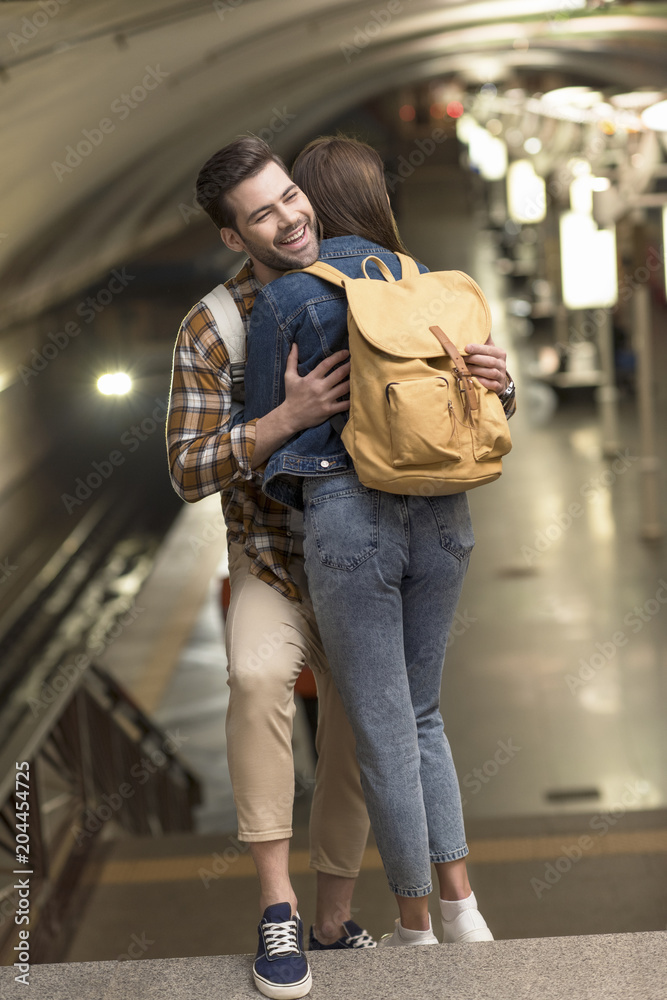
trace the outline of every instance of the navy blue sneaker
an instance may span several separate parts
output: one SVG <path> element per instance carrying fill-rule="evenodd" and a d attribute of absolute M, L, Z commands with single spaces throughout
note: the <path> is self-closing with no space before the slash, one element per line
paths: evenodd
<path fill-rule="evenodd" d="M 346 934 L 333 943 L 328 945 L 324 945 L 319 942 L 315 936 L 313 927 L 310 928 L 309 943 L 309 950 L 365 949 L 370 948 L 375 948 L 377 943 L 366 930 L 364 930 L 352 920 L 348 920 L 341 925 L 345 928 Z"/>
<path fill-rule="evenodd" d="M 280 903 L 267 907 L 258 926 L 259 937 L 258 950 L 253 965 L 253 977 L 256 987 L 264 996 L 278 1000 L 296 1000 L 303 997 L 311 990 L 312 976 L 303 948 L 303 925 L 298 913 L 292 917 L 290 903 Z"/>

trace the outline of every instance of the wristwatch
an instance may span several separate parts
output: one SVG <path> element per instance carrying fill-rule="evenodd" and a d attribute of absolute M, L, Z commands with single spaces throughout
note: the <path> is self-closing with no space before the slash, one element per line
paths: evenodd
<path fill-rule="evenodd" d="M 503 391 L 498 393 L 498 398 L 503 405 L 503 406 L 511 399 L 513 399 L 516 394 L 516 388 L 513 377 L 508 374 L 507 377 L 509 381 Z"/>
<path fill-rule="evenodd" d="M 508 384 L 502 392 L 498 394 L 498 397 L 504 407 L 509 402 L 515 397 L 516 391 L 515 383 L 509 374 L 507 374 Z"/>

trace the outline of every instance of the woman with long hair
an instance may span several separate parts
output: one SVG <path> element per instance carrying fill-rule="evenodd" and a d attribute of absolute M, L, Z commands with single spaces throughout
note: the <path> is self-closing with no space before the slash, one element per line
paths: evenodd
<path fill-rule="evenodd" d="M 359 482 L 334 420 L 298 434 L 271 457 L 264 473 L 264 492 L 304 513 L 304 549 L 309 588 L 330 668 L 354 731 L 364 792 L 377 844 L 400 914 L 385 945 L 436 944 L 427 905 L 433 863 L 437 874 L 445 942 L 493 940 L 471 890 L 466 870 L 466 844 L 458 781 L 439 708 L 441 679 L 449 629 L 456 609 L 474 540 L 466 493 L 437 497 L 397 495 L 366 488 Z M 326 137 L 311 142 L 296 159 L 292 178 L 310 199 L 322 230 L 321 259 L 353 278 L 362 277 L 361 263 L 371 254 L 383 261 L 397 279 L 402 275 L 396 252 L 406 253 L 392 216 L 380 157 L 369 145 L 344 137 Z M 292 272 L 266 285 L 255 301 L 250 328 L 246 374 L 246 419 L 262 416 L 284 398 L 283 377 L 291 344 L 298 344 L 300 373 L 305 374 L 325 357 L 348 346 L 346 293 L 340 288 L 308 273 Z M 503 352 L 489 344 L 470 347 L 468 366 L 486 387 L 502 393 L 506 386 Z M 381 277 L 372 264 L 368 275 Z"/>

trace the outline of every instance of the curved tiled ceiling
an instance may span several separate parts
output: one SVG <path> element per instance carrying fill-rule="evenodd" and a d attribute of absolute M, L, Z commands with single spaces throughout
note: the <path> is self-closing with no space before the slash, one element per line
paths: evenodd
<path fill-rule="evenodd" d="M 564 0 L 380 0 L 373 5 L 345 0 L 228 0 L 176 2 L 172 0 L 90 0 L 80 7 L 63 0 L 43 0 L 39 3 L 4 2 L 0 6 L 0 107 L 2 186 L 0 193 L 0 287 L 4 297 L 2 325 L 32 314 L 89 283 L 107 269 L 179 232 L 186 223 L 182 205 L 192 202 L 194 176 L 207 155 L 240 132 L 274 128 L 276 149 L 295 146 L 323 121 L 366 98 L 402 83 L 454 71 L 472 81 L 499 78 L 511 67 L 559 71 L 627 89 L 645 85 L 661 88 L 667 84 L 667 4 Z M 80 159 L 66 150 L 83 142 Z"/>

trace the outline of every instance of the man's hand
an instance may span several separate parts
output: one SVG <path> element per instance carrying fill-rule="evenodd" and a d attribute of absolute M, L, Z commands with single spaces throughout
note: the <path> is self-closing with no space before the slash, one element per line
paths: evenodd
<path fill-rule="evenodd" d="M 298 347 L 293 344 L 288 357 L 285 374 L 285 401 L 268 414 L 257 421 L 255 429 L 255 445 L 251 464 L 252 468 L 258 468 L 283 444 L 295 434 L 307 428 L 321 424 L 335 414 L 349 409 L 349 398 L 339 401 L 339 397 L 349 394 L 350 385 L 349 381 L 350 365 L 346 360 L 350 353 L 345 350 L 337 352 L 321 362 L 314 370 L 305 376 L 298 375 Z M 332 371 L 337 364 L 341 366 Z"/>
<path fill-rule="evenodd" d="M 500 394 L 507 386 L 506 359 L 506 352 L 495 345 L 490 335 L 485 344 L 470 344 L 465 347 L 467 354 L 465 361 L 470 373 L 476 377 L 483 386 Z"/>
<path fill-rule="evenodd" d="M 340 397 L 349 394 L 350 386 L 349 380 L 350 364 L 347 360 L 350 351 L 342 350 L 325 359 L 311 372 L 303 377 L 298 374 L 298 346 L 293 344 L 288 357 L 285 374 L 285 400 L 284 404 L 286 417 L 294 433 L 321 424 L 335 414 L 349 409 L 349 399 L 340 400 Z"/>

